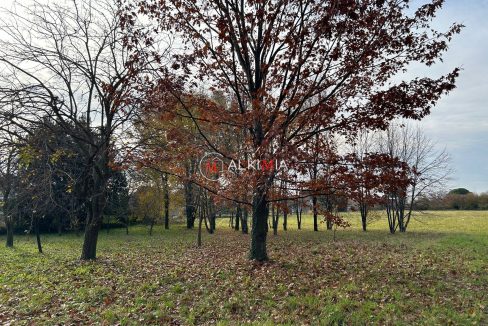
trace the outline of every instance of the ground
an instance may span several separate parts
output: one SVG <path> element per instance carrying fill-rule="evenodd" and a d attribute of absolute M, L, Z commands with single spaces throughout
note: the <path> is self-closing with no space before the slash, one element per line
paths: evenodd
<path fill-rule="evenodd" d="M 5 236 L 0 237 L 0 323 L 41 325 L 46 324 L 172 324 L 176 325 L 207 324 L 229 325 L 242 324 L 266 325 L 392 324 L 409 325 L 488 324 L 488 212 L 455 212 L 449 211 L 417 215 L 406 234 L 389 235 L 385 219 L 379 215 L 367 233 L 360 231 L 358 214 L 348 214 L 353 226 L 345 230 L 327 231 L 322 224 L 320 232 L 313 232 L 310 216 L 306 216 L 303 230 L 297 230 L 292 218 L 287 232 L 280 230 L 277 236 L 269 235 L 269 254 L 271 262 L 256 265 L 246 258 L 250 237 L 229 229 L 227 221 L 220 221 L 215 235 L 204 234 L 202 248 L 196 248 L 196 230 L 186 230 L 183 225 L 172 225 L 169 231 L 158 227 L 150 237 L 146 227 L 133 227 L 128 236 L 121 230 L 111 230 L 109 234 L 101 232 L 98 252 L 100 258 L 93 262 L 79 262 L 82 238 L 75 235 L 43 235 L 45 254 L 37 254 L 34 236 L 16 236 L 14 249 L 4 248 Z"/>

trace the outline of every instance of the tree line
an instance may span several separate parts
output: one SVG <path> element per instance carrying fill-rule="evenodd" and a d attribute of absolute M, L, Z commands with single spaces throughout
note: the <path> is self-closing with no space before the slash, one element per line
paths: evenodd
<path fill-rule="evenodd" d="M 422 210 L 488 210 L 488 193 L 475 193 L 463 188 L 458 188 L 447 192 L 435 192 L 426 194 L 420 197 L 415 204 L 417 210 Z"/>

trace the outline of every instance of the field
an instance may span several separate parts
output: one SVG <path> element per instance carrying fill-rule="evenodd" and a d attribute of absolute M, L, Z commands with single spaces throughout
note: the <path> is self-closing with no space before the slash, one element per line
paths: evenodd
<path fill-rule="evenodd" d="M 4 248 L 5 236 L 0 237 L 0 323 L 27 324 L 115 324 L 130 325 L 143 324 L 196 325 L 207 324 L 230 325 L 240 324 L 269 325 L 281 324 L 290 325 L 304 324 L 321 325 L 350 324 L 447 325 L 488 324 L 488 212 L 466 211 L 447 211 L 416 215 L 406 234 L 389 235 L 385 218 L 379 215 L 366 233 L 360 231 L 357 214 L 347 215 L 353 225 L 345 230 L 328 231 L 320 224 L 320 232 L 312 232 L 310 216 L 305 216 L 303 230 L 297 230 L 292 217 L 287 232 L 280 229 L 277 236 L 270 234 L 268 248 L 271 261 L 263 264 L 255 264 L 246 259 L 250 237 L 229 229 L 227 221 L 219 221 L 216 234 L 204 234 L 202 248 L 196 248 L 196 230 L 187 230 L 181 225 L 172 225 L 168 232 L 157 226 L 152 237 L 144 226 L 132 227 L 128 236 L 123 229 L 100 234 L 98 261 L 79 262 L 82 238 L 73 235 L 43 235 L 44 255 L 37 254 L 34 236 L 16 236 L 14 249 Z"/>

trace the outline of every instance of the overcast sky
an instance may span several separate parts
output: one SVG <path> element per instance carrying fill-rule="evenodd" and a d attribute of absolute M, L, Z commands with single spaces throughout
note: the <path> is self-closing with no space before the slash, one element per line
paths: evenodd
<path fill-rule="evenodd" d="M 456 170 L 450 183 L 450 187 L 464 187 L 472 191 L 479 192 L 488 191 L 488 77 L 488 4 L 488 0 L 470 0 L 466 1 L 448 0 L 435 21 L 435 26 L 443 30 L 453 22 L 459 22 L 466 26 L 460 34 L 456 36 L 444 58 L 444 62 L 438 65 L 432 69 L 434 75 L 445 73 L 457 66 L 463 69 L 457 83 L 457 87 L 452 93 L 441 100 L 430 116 L 421 122 L 428 135 L 437 142 L 440 147 L 445 146 L 452 158 L 452 166 Z M 421 74 L 424 68 L 419 67 L 414 70 L 416 74 Z"/>
<path fill-rule="evenodd" d="M 488 0 L 447 0 L 445 5 L 435 21 L 434 26 L 439 29 L 444 30 L 454 22 L 459 22 L 466 26 L 460 35 L 456 36 L 444 58 L 444 62 L 428 69 L 422 66 L 416 66 L 411 70 L 412 77 L 422 75 L 438 76 L 447 73 L 455 67 L 462 67 L 462 71 L 455 90 L 440 101 L 430 116 L 423 120 L 421 124 L 428 135 L 441 147 L 445 147 L 452 157 L 452 167 L 456 170 L 448 187 L 464 187 L 472 191 L 479 192 L 488 191 L 488 109 L 487 105 L 488 93 L 488 66 L 486 62 L 488 58 Z M 12 0 L 2 0 L 0 7 L 10 7 Z M 415 0 L 412 7 L 424 2 L 426 0 Z"/>

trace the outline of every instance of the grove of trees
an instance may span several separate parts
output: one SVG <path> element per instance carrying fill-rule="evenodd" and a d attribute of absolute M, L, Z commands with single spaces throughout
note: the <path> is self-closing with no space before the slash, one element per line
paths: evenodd
<path fill-rule="evenodd" d="M 7 232 L 7 246 L 13 246 L 14 224 L 25 226 L 37 234 L 40 252 L 39 227 L 85 231 L 81 260 L 96 259 L 98 234 L 106 215 L 128 228 L 132 217 L 151 226 L 162 222 L 169 229 L 171 210 L 185 216 L 187 228 L 198 227 L 200 244 L 202 228 L 214 234 L 218 216 L 231 217 L 232 227 L 250 235 L 249 259 L 268 260 L 266 241 L 269 227 L 276 233 L 281 222 L 286 231 L 288 220 L 296 217 L 299 228 L 303 211 L 311 210 L 316 232 L 322 219 L 329 230 L 349 224 L 339 216 L 352 203 L 360 210 L 363 230 L 367 231 L 368 215 L 373 208 L 385 208 L 391 233 L 406 231 L 417 202 L 443 187 L 450 173 L 447 152 L 438 149 L 412 121 L 426 117 L 441 97 L 454 89 L 459 68 L 437 78 L 421 76 L 407 78 L 402 74 L 413 62 L 430 66 L 440 61 L 453 36 L 463 28 L 458 23 L 441 32 L 430 26 L 444 1 L 433 0 L 412 10 L 409 0 L 320 1 L 314 0 L 202 0 L 145 0 L 97 1 L 81 0 L 58 4 L 33 1 L 26 4 L 17 3 L 0 25 L 0 93 L 0 172 L 3 216 Z"/>

